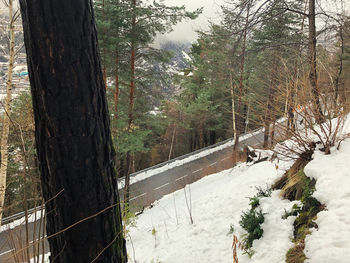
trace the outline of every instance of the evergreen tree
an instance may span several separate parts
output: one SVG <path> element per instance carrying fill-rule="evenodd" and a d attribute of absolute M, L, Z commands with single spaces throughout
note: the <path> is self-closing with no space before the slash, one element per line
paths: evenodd
<path fill-rule="evenodd" d="M 287 93 L 286 89 L 279 92 L 278 87 L 286 82 L 286 77 L 280 77 L 283 75 L 288 77 L 288 73 L 282 74 L 284 68 L 288 67 L 288 65 L 292 68 L 296 60 L 294 58 L 299 55 L 297 50 L 298 44 L 303 39 L 297 26 L 301 23 L 298 15 L 284 11 L 281 12 L 286 1 L 274 0 L 262 16 L 262 23 L 260 28 L 254 32 L 251 49 L 255 50 L 254 55 L 258 57 L 258 61 L 254 60 L 259 70 L 254 71 L 255 77 L 267 80 L 265 76 L 269 76 L 268 81 L 262 82 L 264 89 L 260 91 L 264 95 L 261 101 L 262 108 L 259 111 L 264 112 L 263 123 L 265 128 L 264 135 L 264 147 L 268 146 L 270 136 L 270 143 L 274 144 L 274 126 L 270 127 L 283 112 L 280 107 L 285 105 L 278 102 L 279 96 L 278 92 Z M 294 1 L 293 8 L 300 8 L 300 3 Z"/>
<path fill-rule="evenodd" d="M 122 234 L 122 225 L 116 175 L 113 161 L 115 154 L 111 139 L 109 115 L 98 49 L 92 1 L 71 0 L 51 1 L 42 0 L 36 1 L 20 0 L 25 41 L 35 120 L 35 134 L 43 194 L 45 201 L 47 237 L 50 245 L 51 261 L 60 262 L 126 262 L 127 258 L 124 238 Z"/>

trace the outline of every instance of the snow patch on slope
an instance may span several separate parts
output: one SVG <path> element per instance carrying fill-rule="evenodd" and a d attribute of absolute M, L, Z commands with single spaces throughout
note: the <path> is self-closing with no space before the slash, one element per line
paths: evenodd
<path fill-rule="evenodd" d="M 255 252 L 250 262 L 258 263 L 265 262 L 284 262 L 285 260 L 286 253 L 294 244 L 290 241 L 293 237 L 293 224 L 295 220 L 296 216 L 291 216 L 286 219 L 281 219 L 285 212 L 291 210 L 294 204 L 301 204 L 297 201 L 291 202 L 287 200 L 281 200 L 280 195 L 280 190 L 273 192 L 272 193 L 271 197 L 265 197 L 260 200 L 260 207 L 263 213 L 265 213 L 265 220 L 262 226 L 264 233 L 262 238 L 253 242 L 253 249 Z"/>
<path fill-rule="evenodd" d="M 309 259 L 305 262 L 312 263 L 327 263 L 331 262 L 344 263 L 349 262 L 350 254 L 350 173 L 349 167 L 350 145 L 350 140 L 348 139 L 341 144 L 339 151 L 332 149 L 330 156 L 320 152 L 315 152 L 313 160 L 306 166 L 304 170 L 307 176 L 316 179 L 316 190 L 313 195 L 317 199 L 322 203 L 326 205 L 326 210 L 322 211 L 318 213 L 316 222 L 318 226 L 318 231 L 314 228 L 311 235 L 306 236 L 305 245 L 305 254 Z"/>
<path fill-rule="evenodd" d="M 263 162 L 252 166 L 242 164 L 232 169 L 227 170 L 220 173 L 208 176 L 172 194 L 168 195 L 157 201 L 153 208 L 145 210 L 137 219 L 136 228 L 131 228 L 127 242 L 127 247 L 129 255 L 138 262 L 150 262 L 155 259 L 166 263 L 179 262 L 232 262 L 232 235 L 227 234 L 232 223 L 237 234 L 243 233 L 239 223 L 242 212 L 249 208 L 249 197 L 256 195 L 256 186 L 263 186 L 270 185 L 285 172 L 281 169 L 276 169 L 276 163 L 268 162 Z M 293 245 L 291 238 L 293 230 L 293 222 L 292 218 L 285 220 L 280 219 L 285 209 L 290 209 L 293 203 L 281 200 L 277 191 L 272 193 L 272 198 L 261 199 L 262 211 L 267 212 L 263 238 L 254 244 L 253 249 L 257 251 L 252 260 L 261 263 L 282 262 L 287 250 Z M 187 201 L 192 204 L 192 213 L 194 224 L 190 224 L 189 215 L 186 204 L 185 189 L 187 194 Z M 248 256 L 239 252 L 240 263 L 251 262 Z M 289 168 L 291 163 L 284 165 Z M 156 234 L 152 236 L 153 228 Z"/>

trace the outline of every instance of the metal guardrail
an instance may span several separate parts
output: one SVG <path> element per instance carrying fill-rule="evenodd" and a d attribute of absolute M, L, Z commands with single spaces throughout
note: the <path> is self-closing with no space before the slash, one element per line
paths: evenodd
<path fill-rule="evenodd" d="M 12 222 L 25 216 L 25 212 L 24 211 L 19 213 L 18 213 L 2 219 L 2 225 L 4 225 Z M 40 211 L 41 207 L 37 207 L 35 208 L 30 209 L 27 211 L 28 215 L 29 215 L 35 212 L 36 211 Z"/>
<path fill-rule="evenodd" d="M 139 174 L 155 169 L 159 168 L 172 163 L 176 161 L 185 159 L 193 155 L 195 155 L 205 151 L 208 150 L 212 149 L 225 144 L 234 140 L 234 138 L 230 138 L 228 139 L 223 141 L 206 147 L 200 149 L 178 157 L 172 159 L 168 161 L 163 162 L 148 168 L 146 168 L 137 172 L 130 174 L 130 178 L 137 176 Z M 244 137 L 244 136 L 256 133 L 256 132 L 261 130 L 263 128 L 259 128 L 254 130 L 253 130 L 248 133 L 240 135 L 239 137 Z M 118 177 L 118 182 L 122 181 L 126 177 L 120 177 L 119 179 Z"/>

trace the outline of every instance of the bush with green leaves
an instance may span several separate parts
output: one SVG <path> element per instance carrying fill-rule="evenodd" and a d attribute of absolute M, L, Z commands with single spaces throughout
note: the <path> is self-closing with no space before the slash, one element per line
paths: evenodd
<path fill-rule="evenodd" d="M 257 211 L 256 209 L 251 209 L 247 212 L 243 212 L 243 214 L 239 223 L 242 228 L 248 232 L 246 236 L 244 238 L 243 243 L 245 247 L 245 249 L 249 250 L 252 246 L 254 240 L 259 239 L 261 238 L 263 234 L 263 230 L 260 225 L 264 222 L 264 214 L 261 210 Z"/>
<path fill-rule="evenodd" d="M 260 199 L 264 197 L 270 197 L 272 192 L 272 188 L 267 185 L 265 189 L 259 186 L 260 187 L 256 187 L 257 192 L 254 196 L 249 198 L 251 207 L 248 211 L 243 213 L 239 222 L 240 226 L 248 233 L 243 237 L 243 244 L 245 251 L 250 257 L 255 252 L 251 250 L 254 240 L 261 238 L 263 234 L 263 230 L 260 225 L 264 222 L 264 213 L 260 210 L 256 209 L 260 206 Z"/>

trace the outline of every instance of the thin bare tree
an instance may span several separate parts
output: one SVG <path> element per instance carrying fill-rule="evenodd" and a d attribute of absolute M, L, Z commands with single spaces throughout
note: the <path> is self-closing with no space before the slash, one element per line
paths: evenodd
<path fill-rule="evenodd" d="M 0 176 L 0 223 L 1 225 L 3 211 L 4 207 L 5 194 L 6 190 L 6 182 L 8 162 L 8 143 L 10 123 L 10 119 L 12 98 L 13 76 L 14 65 L 16 53 L 15 48 L 15 23 L 19 15 L 19 11 L 14 9 L 14 0 L 2 0 L 8 9 L 8 22 L 9 20 L 8 28 L 9 42 L 8 65 L 8 69 L 6 87 L 6 93 L 5 102 L 3 106 L 4 110 L 3 120 L 2 124 L 1 147 L 1 153 Z"/>

